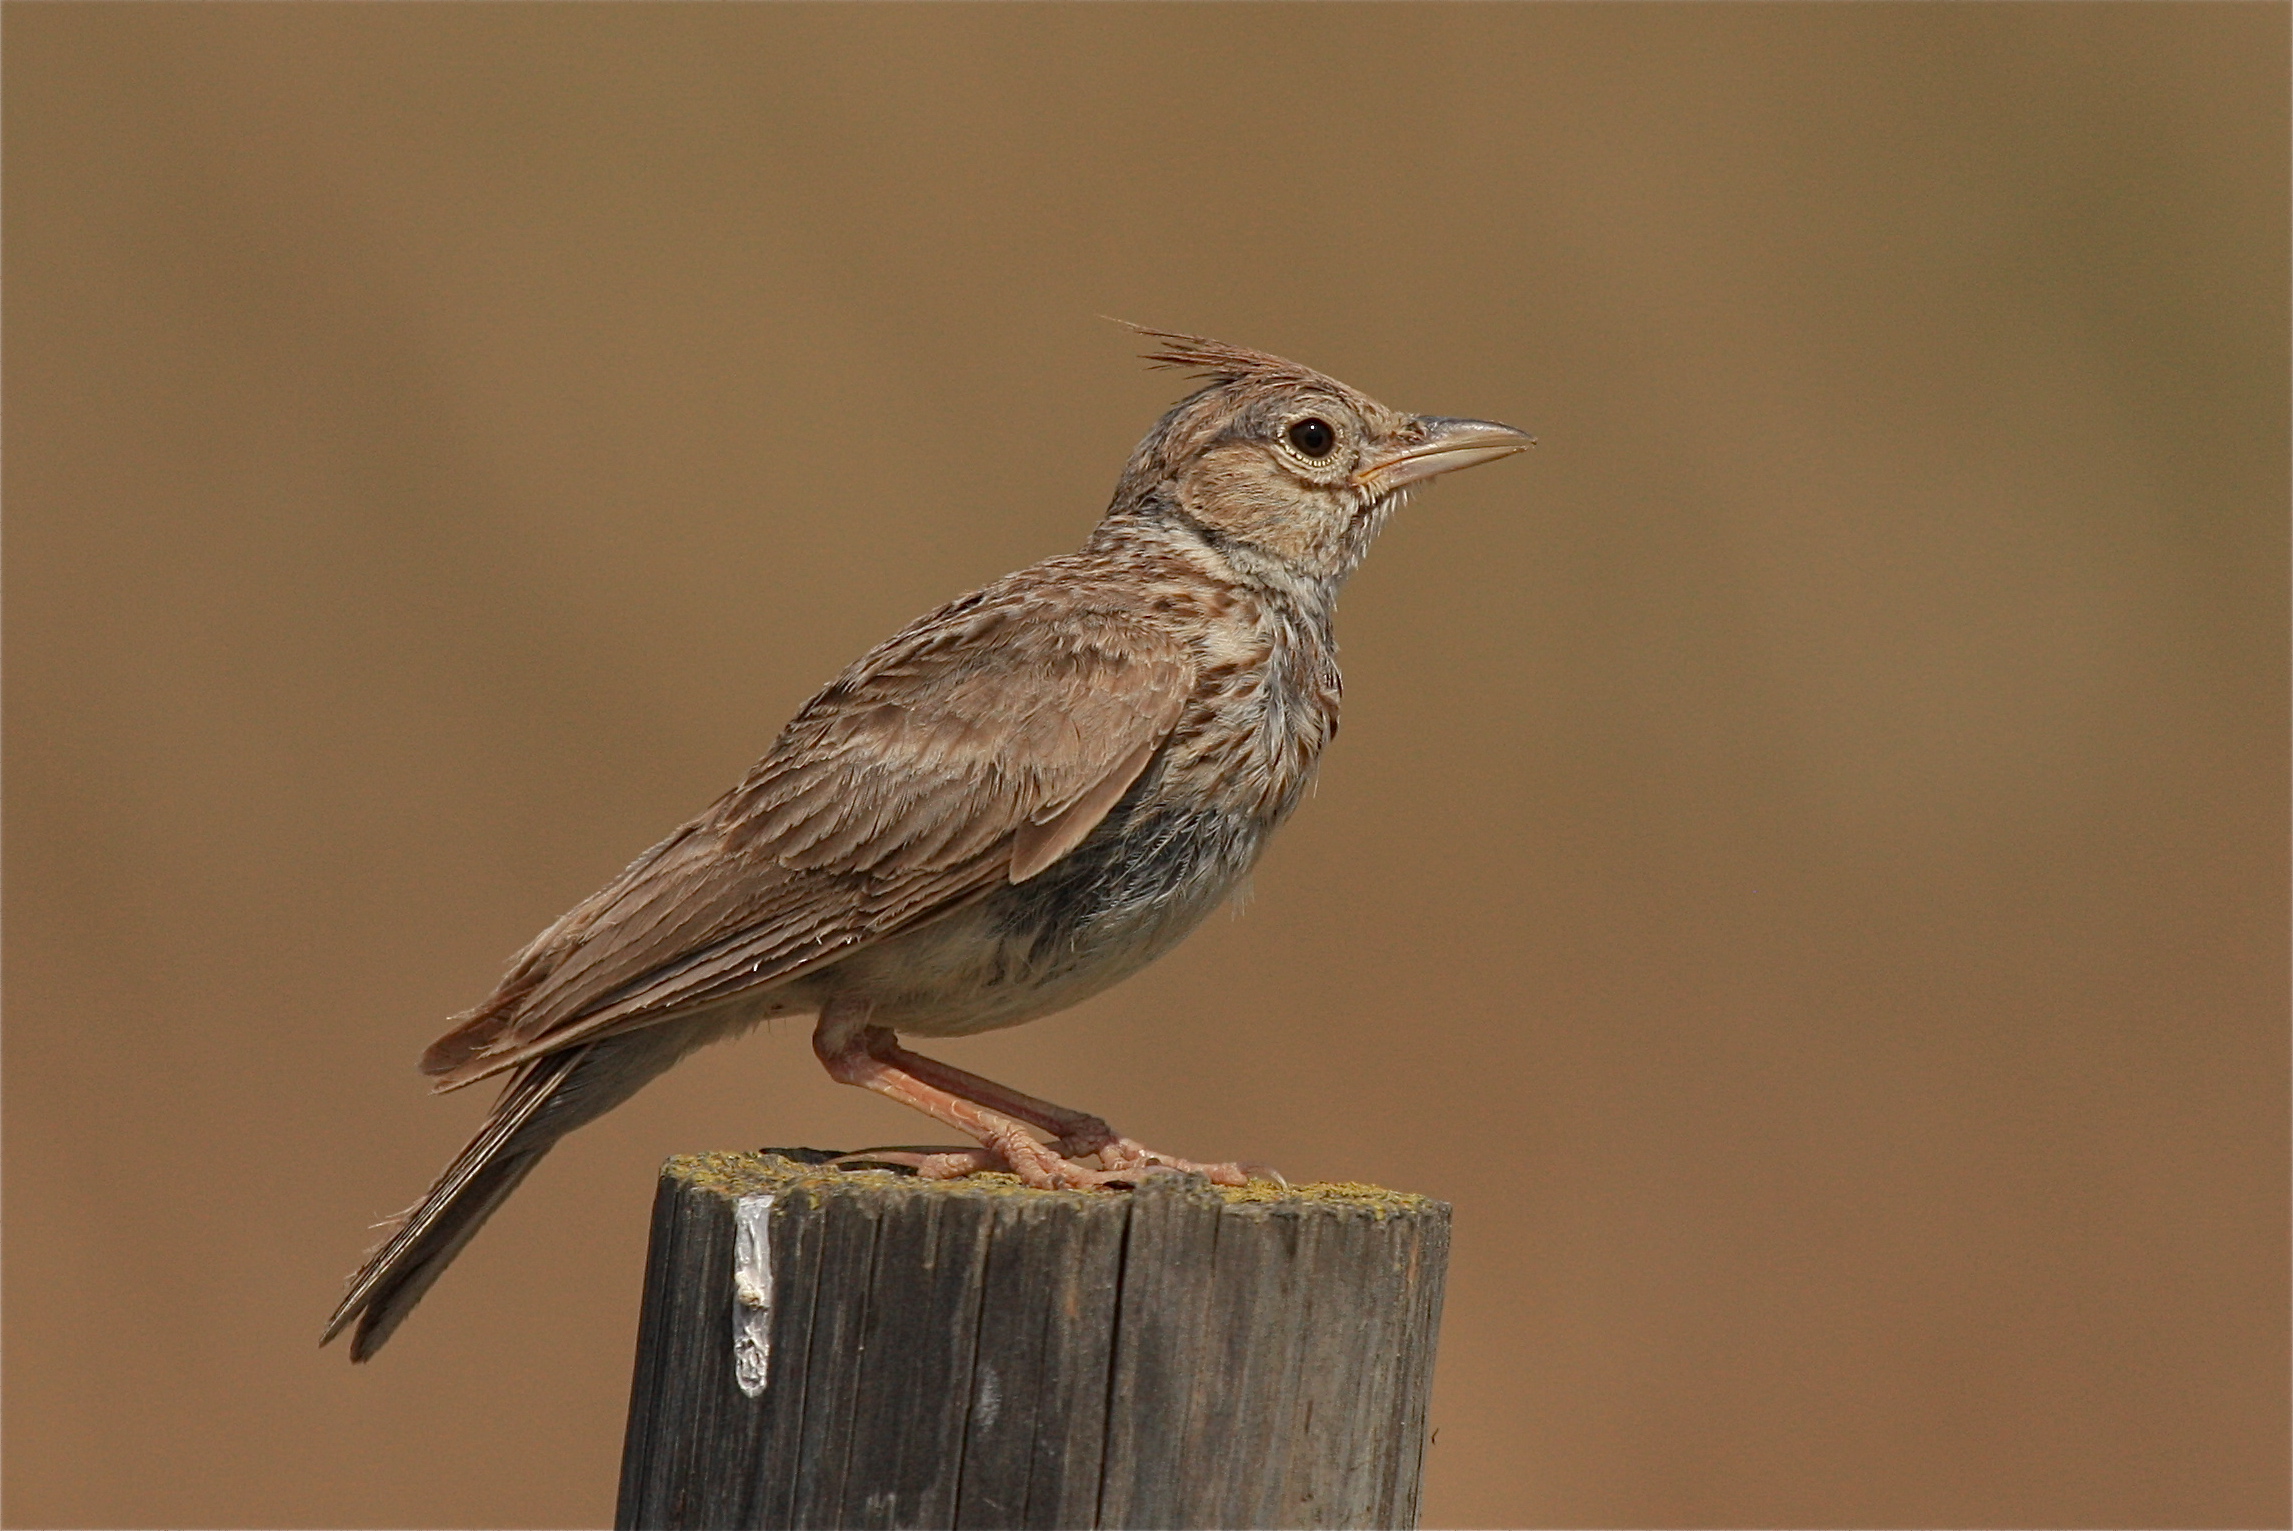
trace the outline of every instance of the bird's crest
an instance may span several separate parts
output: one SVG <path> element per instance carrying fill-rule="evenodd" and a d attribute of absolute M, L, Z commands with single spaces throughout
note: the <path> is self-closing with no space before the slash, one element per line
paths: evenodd
<path fill-rule="evenodd" d="M 1315 370 L 1276 355 L 1191 334 L 1158 330 L 1117 320 L 1147 339 L 1160 343 L 1160 348 L 1143 354 L 1143 359 L 1160 367 L 1183 368 L 1216 382 L 1335 383 Z"/>

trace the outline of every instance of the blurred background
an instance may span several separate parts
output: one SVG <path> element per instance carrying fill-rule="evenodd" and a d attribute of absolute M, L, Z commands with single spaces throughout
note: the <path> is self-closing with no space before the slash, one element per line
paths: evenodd
<path fill-rule="evenodd" d="M 1132 443 L 1184 388 L 1099 315 L 1199 331 L 1296 356 L 1400 407 L 1518 422 L 1540 451 L 1436 486 L 1398 518 L 1345 599 L 1346 731 L 1239 916 L 1075 1013 L 941 1051 L 1175 1150 L 1435 1193 L 1457 1206 L 1426 1521 L 1455 1526 L 2258 1526 L 2287 1521 L 2287 11 L 2266 5 L 704 7 L 11 4 L 6 11 L 6 1519 L 15 1526 L 576 1526 L 610 1519 L 653 1174 L 677 1150 L 911 1140 L 915 1118 L 826 1080 L 797 1025 L 701 1056 L 557 1152 L 370 1368 L 313 1342 L 373 1223 L 425 1186 L 486 1104 L 425 1098 L 414 1056 L 537 929 L 737 778 L 803 697 L 874 641 L 950 595 L 1083 539 Z"/>

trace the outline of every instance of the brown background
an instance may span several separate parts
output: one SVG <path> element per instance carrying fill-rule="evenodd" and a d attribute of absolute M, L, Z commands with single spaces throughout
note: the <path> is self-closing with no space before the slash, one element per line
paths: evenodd
<path fill-rule="evenodd" d="M 921 609 L 1083 536 L 1129 446 L 1177 390 L 1097 314 L 1195 329 L 1296 355 L 1401 406 L 1523 423 L 1542 450 L 1438 485 L 1398 520 L 1345 601 L 1349 718 L 1317 795 L 1264 864 L 1249 913 L 1076 1014 L 944 1052 L 1174 1147 L 1439 1193 L 1459 1218 L 1426 1516 L 1434 1525 L 2283 1525 L 2287 1461 L 2285 770 L 2287 16 L 2283 7 L 12 7 L 6 12 L 8 853 L 6 1516 L 15 1525 L 575 1525 L 609 1516 L 653 1166 L 672 1150 L 910 1138 L 914 1119 L 825 1080 L 796 1026 L 705 1056 L 559 1151 L 371 1369 L 312 1343 L 371 1222 L 419 1190 L 484 1104 L 424 1099 L 412 1057 L 536 928 L 733 779 L 812 686 Z"/>

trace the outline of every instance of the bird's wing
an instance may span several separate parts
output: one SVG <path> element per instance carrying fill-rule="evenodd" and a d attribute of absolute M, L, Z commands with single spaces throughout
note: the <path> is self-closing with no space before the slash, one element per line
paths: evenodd
<path fill-rule="evenodd" d="M 1194 684 L 1193 660 L 1180 640 L 1120 613 L 1080 610 L 1053 591 L 996 595 L 992 590 L 957 603 L 881 645 L 807 705 L 742 783 L 557 922 L 514 960 L 496 993 L 426 1052 L 422 1067 L 451 1089 L 564 1047 L 798 975 L 1042 870 L 1081 842 L 1139 776 L 1176 723 Z"/>

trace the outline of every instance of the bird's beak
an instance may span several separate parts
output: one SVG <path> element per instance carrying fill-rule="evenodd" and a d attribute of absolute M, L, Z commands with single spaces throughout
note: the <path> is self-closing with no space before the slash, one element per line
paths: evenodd
<path fill-rule="evenodd" d="M 1533 437 L 1512 427 L 1481 420 L 1443 417 L 1419 417 L 1427 437 L 1421 442 L 1373 459 L 1356 473 L 1356 482 L 1382 493 L 1450 471 L 1497 460 L 1536 445 Z"/>

